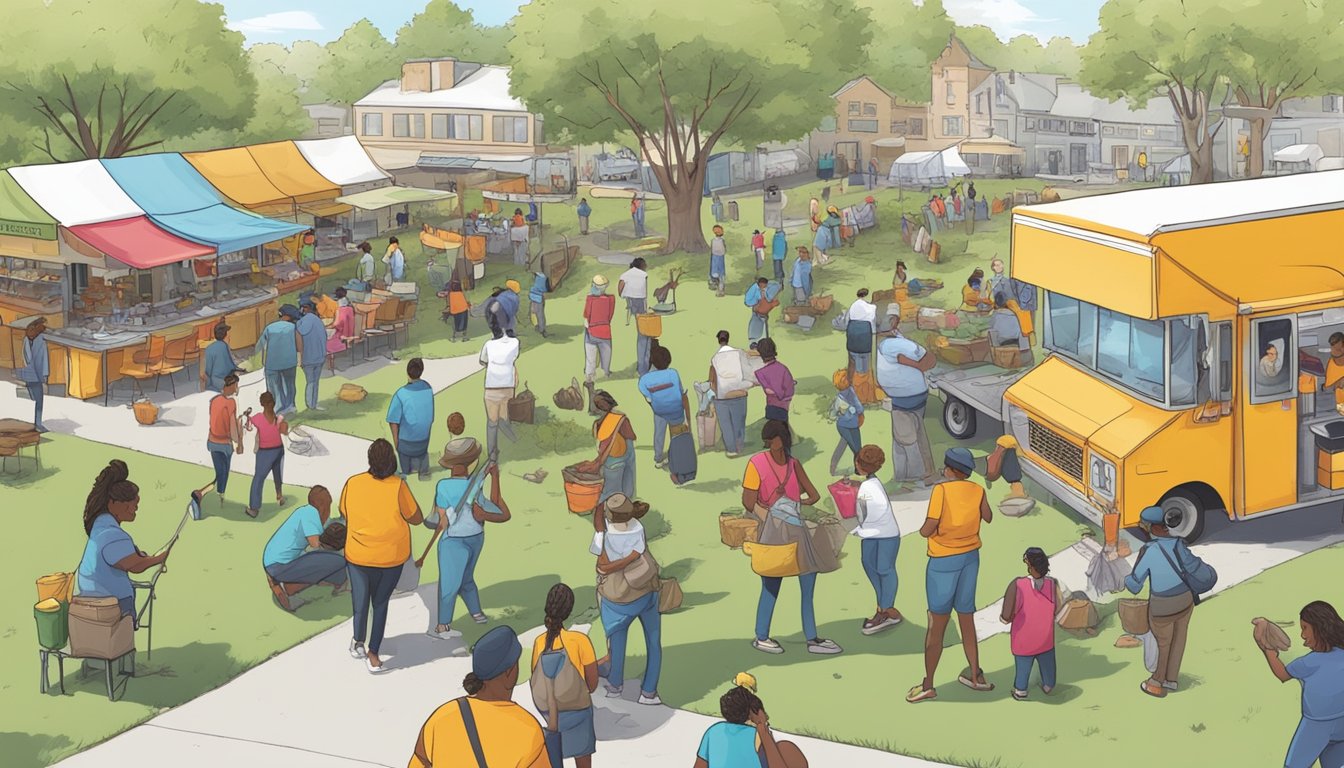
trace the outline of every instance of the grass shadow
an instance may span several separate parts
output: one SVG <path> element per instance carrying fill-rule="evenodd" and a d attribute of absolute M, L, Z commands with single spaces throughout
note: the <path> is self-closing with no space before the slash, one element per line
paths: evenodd
<path fill-rule="evenodd" d="M 373 413 L 384 413 L 391 399 L 391 394 L 370 391 L 363 400 L 351 404 L 334 397 L 326 402 L 326 410 L 314 412 L 306 410 L 303 414 L 303 424 L 320 427 L 325 423 L 346 421 Z"/>
<path fill-rule="evenodd" d="M 5 755 L 5 764 L 17 768 L 23 768 L 49 765 L 53 756 L 66 755 L 74 745 L 70 739 L 62 735 L 35 734 L 15 732 L 0 732 L 0 754 Z"/>

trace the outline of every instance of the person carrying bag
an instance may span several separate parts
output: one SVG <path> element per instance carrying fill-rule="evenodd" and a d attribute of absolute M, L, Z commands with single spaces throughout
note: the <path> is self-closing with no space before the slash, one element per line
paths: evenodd
<path fill-rule="evenodd" d="M 574 605 L 574 592 L 567 585 L 560 583 L 553 586 L 547 594 L 545 620 L 546 632 L 536 640 L 533 650 L 530 686 L 534 704 L 545 720 L 543 733 L 552 767 L 560 768 L 563 759 L 574 759 L 578 765 L 591 766 L 591 755 L 597 750 L 591 694 L 599 682 L 594 648 L 585 634 L 564 628 L 564 621 L 568 619 Z"/>

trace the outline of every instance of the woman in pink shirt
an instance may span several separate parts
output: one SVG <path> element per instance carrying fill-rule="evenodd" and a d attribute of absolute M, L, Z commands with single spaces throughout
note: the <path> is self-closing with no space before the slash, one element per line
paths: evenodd
<path fill-rule="evenodd" d="M 350 305 L 345 288 L 341 287 L 332 292 L 338 303 L 338 307 L 332 327 L 333 332 L 329 336 L 326 347 L 328 359 L 328 364 L 333 374 L 335 373 L 335 355 L 349 348 L 345 339 L 353 339 L 355 335 L 355 316 L 353 307 Z"/>
<path fill-rule="evenodd" d="M 261 493 L 267 474 L 272 475 L 276 494 L 277 505 L 283 506 L 286 501 L 282 493 L 282 478 L 284 449 L 281 435 L 288 434 L 289 428 L 283 417 L 275 412 L 275 397 L 267 390 L 259 398 L 263 411 L 252 416 L 247 429 L 256 432 L 255 447 L 255 465 L 248 506 L 245 512 L 252 518 L 258 517 L 261 501 Z"/>
<path fill-rule="evenodd" d="M 1003 602 L 1001 622 L 1011 625 L 1011 650 L 1016 662 L 1015 680 L 1012 695 L 1018 701 L 1028 699 L 1027 691 L 1033 662 L 1039 666 L 1042 692 L 1049 695 L 1056 685 L 1056 667 L 1054 633 L 1055 620 L 1062 598 L 1057 580 L 1048 577 L 1049 561 L 1045 551 L 1032 546 L 1024 552 L 1023 561 L 1027 566 L 1027 576 L 1014 579 L 1008 586 Z"/>

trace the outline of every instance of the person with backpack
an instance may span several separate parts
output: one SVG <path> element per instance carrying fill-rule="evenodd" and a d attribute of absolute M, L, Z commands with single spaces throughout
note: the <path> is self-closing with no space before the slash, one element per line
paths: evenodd
<path fill-rule="evenodd" d="M 1039 668 L 1042 692 L 1049 695 L 1056 685 L 1056 665 L 1054 631 L 1056 617 L 1063 602 L 1062 592 L 1057 580 L 1049 577 L 1049 559 L 1043 549 L 1032 547 L 1024 551 L 1023 560 L 1027 567 L 1027 576 L 1014 578 L 1009 584 L 1004 596 L 1000 618 L 1004 624 L 1010 624 L 1010 643 L 1015 662 L 1015 675 L 1012 695 L 1015 700 L 1024 701 L 1028 699 L 1028 687 L 1033 663 Z"/>
<path fill-rule="evenodd" d="M 1125 586 L 1133 594 L 1141 593 L 1146 581 L 1149 589 L 1148 608 L 1150 630 L 1158 644 L 1158 656 L 1155 670 L 1139 687 L 1146 694 L 1159 699 L 1178 688 L 1178 679 L 1194 607 L 1201 601 L 1199 595 L 1210 590 L 1216 582 L 1216 572 L 1193 553 L 1183 540 L 1172 535 L 1166 524 L 1164 510 L 1159 506 L 1149 506 L 1140 513 L 1140 525 L 1153 539 L 1140 550 L 1131 574 L 1125 578 Z"/>
<path fill-rule="evenodd" d="M 653 706 L 662 705 L 657 689 L 662 666 L 661 615 L 659 611 L 658 566 L 649 553 L 645 530 L 639 521 L 648 511 L 648 505 L 619 493 L 608 498 L 594 513 L 595 536 L 589 552 L 597 556 L 599 610 L 604 630 L 608 640 L 608 655 L 598 662 L 598 675 L 607 680 L 607 698 L 622 697 L 628 633 L 634 621 L 639 620 L 644 633 L 646 650 L 646 666 L 637 700 L 639 704 Z"/>
<path fill-rule="evenodd" d="M 549 590 L 545 605 L 545 634 L 536 638 L 531 659 L 531 688 L 537 710 L 547 721 L 544 727 L 549 749 L 558 740 L 561 759 L 573 759 L 577 768 L 591 768 L 596 742 L 591 694 L 597 689 L 599 677 L 594 646 L 587 635 L 564 627 L 574 607 L 575 597 L 573 590 L 565 583 L 558 583 Z M 555 695 L 555 711 L 551 712 L 551 693 Z"/>
<path fill-rule="evenodd" d="M 420 731 L 407 768 L 551 768 L 552 764 L 540 725 L 534 717 L 511 699 L 518 681 L 522 647 L 516 632 L 509 626 L 499 626 L 484 634 L 472 648 L 472 670 L 463 681 L 462 686 L 467 695 L 442 704 L 427 718 Z"/>
<path fill-rule="evenodd" d="M 807 768 L 808 762 L 795 743 L 787 741 L 776 741 L 769 727 L 769 717 L 757 693 L 756 678 L 748 673 L 739 673 L 734 679 L 732 688 L 720 698 L 720 710 L 724 720 L 709 727 L 704 734 L 697 750 L 694 768 Z"/>
<path fill-rule="evenodd" d="M 439 537 L 437 554 L 439 569 L 437 610 L 438 624 L 428 633 L 433 639 L 459 639 L 463 634 L 451 627 L 459 595 L 476 624 L 485 624 L 488 620 L 482 609 L 474 574 L 485 544 L 484 523 L 507 523 L 511 518 L 511 512 L 501 493 L 498 464 L 490 463 L 487 469 L 492 485 L 490 499 L 473 498 L 463 502 L 471 484 L 464 464 L 454 464 L 451 477 L 442 479 L 437 483 L 431 521 L 436 523 L 434 537 Z M 429 546 L 415 564 L 417 569 L 422 568 Z"/>
<path fill-rule="evenodd" d="M 1313 601 L 1302 608 L 1299 614 L 1302 640 L 1310 652 L 1284 665 L 1276 647 L 1261 647 L 1272 673 L 1283 683 L 1296 678 L 1301 684 L 1301 719 L 1288 748 L 1284 763 L 1287 768 L 1310 768 L 1318 763 L 1324 767 L 1344 765 L 1344 620 L 1329 602 Z"/>

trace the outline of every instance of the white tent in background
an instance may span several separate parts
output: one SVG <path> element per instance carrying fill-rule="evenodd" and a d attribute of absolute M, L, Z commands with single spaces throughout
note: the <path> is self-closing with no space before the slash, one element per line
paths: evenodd
<path fill-rule="evenodd" d="M 964 177 L 970 175 L 971 170 L 960 155 L 958 148 L 954 145 L 946 149 L 941 152 L 942 162 L 944 168 L 948 176 L 957 177 Z"/>
<path fill-rule="evenodd" d="M 944 165 L 944 156 L 941 152 L 921 151 L 919 152 L 908 152 L 895 159 L 891 166 L 889 177 L 891 183 L 901 187 L 937 187 L 946 185 L 949 175 Z"/>
<path fill-rule="evenodd" d="M 1276 173 L 1292 173 L 1316 170 L 1318 164 L 1324 156 L 1324 150 L 1317 144 L 1296 144 L 1278 150 L 1273 153 L 1273 157 Z"/>

